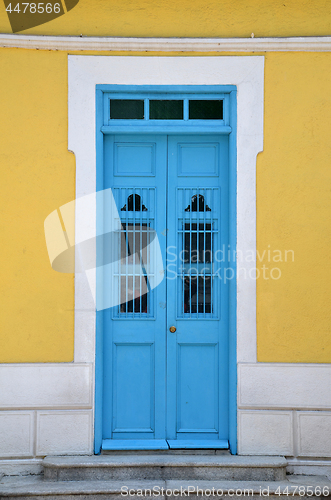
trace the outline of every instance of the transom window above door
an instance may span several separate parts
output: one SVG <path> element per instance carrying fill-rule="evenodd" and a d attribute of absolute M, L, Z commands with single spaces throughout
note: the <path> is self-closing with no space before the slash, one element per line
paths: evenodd
<path fill-rule="evenodd" d="M 148 120 L 184 120 L 184 102 L 185 104 L 185 118 L 189 120 L 223 120 L 223 99 L 145 99 L 118 99 L 109 99 L 109 112 L 111 120 L 125 119 Z"/>
<path fill-rule="evenodd" d="M 156 91 L 147 93 L 143 93 L 139 90 L 135 91 L 134 88 L 128 89 L 128 92 L 103 92 L 104 104 L 104 114 L 102 127 L 126 125 L 133 122 L 137 124 L 146 126 L 171 125 L 171 123 L 176 126 L 184 125 L 193 127 L 203 123 L 213 126 L 217 125 L 223 127 L 229 125 L 229 116 L 230 112 L 229 93 L 220 93 L 215 86 L 215 91 L 203 93 L 201 91 L 197 94 L 192 87 L 192 93 L 187 92 L 187 86 L 184 92 L 160 92 Z M 103 133 L 108 133 L 103 128 Z"/>

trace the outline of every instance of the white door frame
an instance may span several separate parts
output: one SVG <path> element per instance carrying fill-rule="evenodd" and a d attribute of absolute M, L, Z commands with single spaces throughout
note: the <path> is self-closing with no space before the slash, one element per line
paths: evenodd
<path fill-rule="evenodd" d="M 254 270 L 256 266 L 256 156 L 263 148 L 264 60 L 264 56 L 167 57 L 133 56 L 98 56 L 68 55 L 68 104 L 69 112 L 68 139 L 69 149 L 76 155 L 76 198 L 96 192 L 96 136 L 95 97 L 97 84 L 140 85 L 236 85 L 237 89 L 237 255 L 243 256 L 237 263 L 237 363 L 257 363 L 256 344 L 256 283 Z M 89 275 L 89 282 L 84 274 L 75 273 L 75 339 L 74 362 L 95 363 L 96 310 L 92 296 L 96 287 L 95 275 Z M 78 242 L 83 240 L 82 232 L 95 233 L 96 215 L 89 205 L 89 210 L 76 212 L 76 236 Z"/>

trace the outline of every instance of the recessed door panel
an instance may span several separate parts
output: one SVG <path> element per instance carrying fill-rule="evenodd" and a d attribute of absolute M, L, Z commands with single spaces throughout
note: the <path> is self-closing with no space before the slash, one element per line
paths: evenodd
<path fill-rule="evenodd" d="M 182 142 L 178 144 L 178 175 L 181 176 L 185 175 L 194 176 L 217 176 L 219 167 L 219 143 L 208 143 L 202 141 L 195 144 Z"/>
<path fill-rule="evenodd" d="M 217 434 L 218 430 L 218 358 L 217 345 L 200 343 L 188 344 L 179 344 L 177 348 L 178 380 L 177 407 L 178 407 L 177 418 L 177 433 L 213 433 Z"/>
<path fill-rule="evenodd" d="M 154 395 L 155 391 L 154 374 L 155 369 L 154 364 L 154 348 L 153 344 L 134 344 L 125 343 L 114 345 L 113 367 L 113 398 L 114 402 L 113 431 L 113 435 L 128 433 L 154 432 Z"/>
<path fill-rule="evenodd" d="M 156 159 L 155 154 L 156 144 L 152 142 L 148 143 L 147 141 L 133 142 L 115 142 L 114 147 L 114 175 L 121 176 L 154 176 L 155 170 L 155 163 Z"/>

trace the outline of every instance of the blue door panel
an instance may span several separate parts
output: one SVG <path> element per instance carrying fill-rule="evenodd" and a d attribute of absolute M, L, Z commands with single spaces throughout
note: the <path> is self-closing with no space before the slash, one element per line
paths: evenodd
<path fill-rule="evenodd" d="M 113 280 L 111 288 L 118 299 L 118 304 L 104 312 L 104 393 L 103 416 L 103 449 L 138 449 L 146 447 L 143 443 L 157 442 L 157 447 L 166 447 L 165 436 L 165 335 L 160 335 L 165 323 L 165 308 L 157 305 L 165 303 L 165 279 L 155 288 L 151 287 L 153 278 L 145 268 L 152 265 L 145 249 L 148 243 L 155 233 L 159 234 L 166 229 L 166 194 L 164 188 L 166 182 L 167 136 L 133 135 L 106 135 L 104 149 L 104 170 L 105 188 L 111 188 L 121 221 L 121 230 L 119 260 L 113 276 L 108 277 Z M 165 247 L 163 243 L 162 252 L 165 259 Z M 148 443 L 147 447 L 151 448 L 155 446 Z"/>
<path fill-rule="evenodd" d="M 177 433 L 218 433 L 218 360 L 217 345 L 196 343 L 192 344 L 184 344 L 178 343 L 178 384 L 177 405 L 178 409 L 177 416 Z"/>
<path fill-rule="evenodd" d="M 168 207 L 168 239 L 167 246 L 177 253 L 171 277 L 167 282 L 168 325 L 176 326 L 176 333 L 168 332 L 167 351 L 167 436 L 170 447 L 190 447 L 189 443 L 196 442 L 197 447 L 223 447 L 228 438 L 228 293 L 223 278 L 226 267 L 226 257 L 222 259 L 221 250 L 228 251 L 228 137 L 214 135 L 185 135 L 168 137 Z M 176 297 L 175 305 L 172 297 Z"/>
<path fill-rule="evenodd" d="M 154 379 L 154 353 L 152 344 L 134 344 L 124 343 L 124 344 L 114 344 L 113 371 L 114 376 L 113 391 L 114 408 L 113 423 L 113 433 L 128 432 L 154 432 L 154 390 L 155 386 Z"/>
<path fill-rule="evenodd" d="M 178 163 L 177 170 L 178 176 L 187 176 L 191 177 L 196 176 L 218 176 L 219 164 L 219 142 L 211 143 L 207 143 L 201 140 L 195 144 L 183 142 L 178 143 Z"/>
<path fill-rule="evenodd" d="M 114 147 L 114 176 L 131 176 L 129 177 L 151 176 L 155 176 L 156 146 L 155 142 L 151 142 L 141 141 L 140 138 L 136 138 L 135 142 L 131 141 L 123 142 L 115 142 Z"/>

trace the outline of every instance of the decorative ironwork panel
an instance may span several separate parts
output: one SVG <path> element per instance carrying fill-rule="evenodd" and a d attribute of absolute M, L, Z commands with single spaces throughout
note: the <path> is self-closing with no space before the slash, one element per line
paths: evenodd
<path fill-rule="evenodd" d="M 152 242 L 155 237 L 155 188 L 114 188 L 114 197 L 119 210 L 120 218 L 117 222 L 118 232 L 117 242 L 118 246 L 117 252 L 118 256 L 117 266 L 113 278 L 113 288 L 118 297 L 119 305 L 114 313 L 114 317 L 132 319 L 145 319 L 154 317 L 153 291 L 151 290 L 150 283 L 154 276 L 155 268 L 155 257 Z"/>
<path fill-rule="evenodd" d="M 219 188 L 178 188 L 177 193 L 178 220 L 177 235 L 178 260 L 177 269 L 177 290 L 178 294 L 177 307 L 177 317 L 188 319 L 218 319 L 219 297 L 220 292 L 218 280 L 218 276 L 215 272 L 215 252 L 219 245 Z"/>

